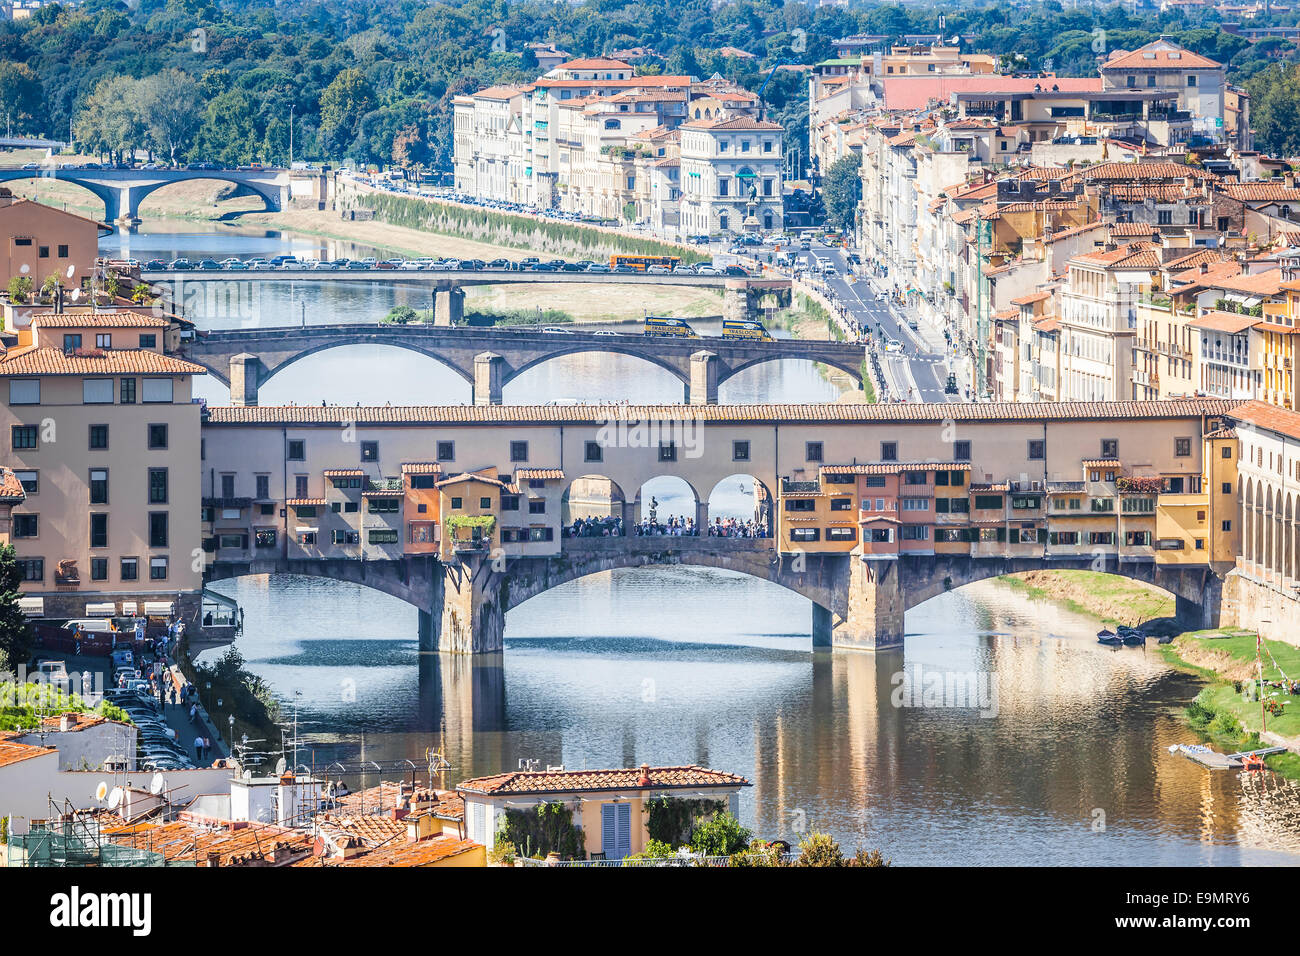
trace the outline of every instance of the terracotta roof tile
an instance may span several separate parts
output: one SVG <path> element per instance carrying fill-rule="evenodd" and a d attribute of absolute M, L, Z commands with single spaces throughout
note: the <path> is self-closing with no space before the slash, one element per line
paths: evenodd
<path fill-rule="evenodd" d="M 1207 311 L 1197 318 L 1187 323 L 1190 328 L 1233 334 L 1239 333 L 1259 324 L 1262 320 L 1258 317 L 1229 312 L 1212 310 Z"/>
<path fill-rule="evenodd" d="M 457 788 L 459 792 L 491 795 L 618 791 L 623 790 L 693 788 L 705 786 L 750 786 L 744 777 L 691 765 L 687 766 L 614 769 L 598 770 L 510 772 L 463 781 Z M 647 783 L 641 783 L 643 773 L 647 774 Z"/>
<path fill-rule="evenodd" d="M 207 370 L 202 366 L 147 349 L 118 349 L 77 351 L 69 355 L 60 349 L 48 347 L 29 347 L 10 351 L 0 359 L 0 376 L 21 375 L 103 375 L 136 374 L 192 375 L 205 374 Z"/>
<path fill-rule="evenodd" d="M 1222 192 L 1235 199 L 1246 202 L 1300 202 L 1300 189 L 1280 182 L 1225 183 L 1218 187 Z"/>
<path fill-rule="evenodd" d="M 392 844 L 364 854 L 339 861 L 337 865 L 348 867 L 410 867 L 431 866 L 443 860 L 478 850 L 481 846 L 473 841 L 452 836 L 442 836 L 411 843 Z"/>
<path fill-rule="evenodd" d="M 819 470 L 820 475 L 834 474 L 881 475 L 899 474 L 906 471 L 931 470 L 943 470 L 947 471 L 958 470 L 967 471 L 971 470 L 971 463 L 965 462 L 908 461 L 902 462 L 858 463 L 846 465 L 823 465 Z"/>
<path fill-rule="evenodd" d="M 517 480 L 531 480 L 535 479 L 552 480 L 564 479 L 564 471 L 557 468 L 520 468 L 515 471 L 514 476 Z"/>
<path fill-rule="evenodd" d="M 1125 70 L 1160 69 L 1220 69 L 1222 64 L 1164 40 L 1155 40 L 1131 52 L 1115 51 L 1107 61 L 1100 66 L 1101 72 L 1117 72 Z"/>
<path fill-rule="evenodd" d="M 365 473 L 363 469 L 357 468 L 341 468 L 339 469 L 327 469 L 323 471 L 323 476 L 328 478 L 335 477 L 346 477 L 363 476 Z"/>
<path fill-rule="evenodd" d="M 116 328 L 147 327 L 167 327 L 170 323 L 167 318 L 146 313 L 129 311 L 122 311 L 92 313 L 88 312 L 38 313 L 32 315 L 32 323 L 42 328 L 73 327 L 93 327 Z"/>
<path fill-rule="evenodd" d="M 291 507 L 310 506 L 323 506 L 327 504 L 326 498 L 293 498 L 287 500 L 286 504 Z"/>
<path fill-rule="evenodd" d="M 58 752 L 56 748 L 43 747 L 18 743 L 11 740 L 0 739 L 0 767 L 7 766 L 28 759 Z"/>
<path fill-rule="evenodd" d="M 1037 302 L 1042 301 L 1051 297 L 1051 291 L 1038 291 L 1027 295 L 1014 298 L 1010 300 L 1011 304 L 1017 306 L 1030 305 Z"/>
<path fill-rule="evenodd" d="M 401 464 L 401 474 L 407 474 L 419 475 L 440 474 L 442 471 L 441 464 L 433 462 L 413 462 Z"/>
<path fill-rule="evenodd" d="M 601 424 L 614 420 L 700 421 L 721 423 L 768 422 L 800 423 L 941 422 L 949 419 L 971 421 L 1166 418 L 1221 414 L 1233 404 L 1227 400 L 1200 398 L 1159 401 L 1026 403 L 776 404 L 687 406 L 683 405 L 403 406 L 209 406 L 207 425 L 315 425 L 334 428 L 349 422 L 363 428 L 390 425 L 440 425 Z"/>
<path fill-rule="evenodd" d="M 26 495 L 25 490 L 13 470 L 7 467 L 0 467 L 0 501 L 11 503 L 24 500 Z"/>
<path fill-rule="evenodd" d="M 1227 413 L 1228 417 L 1240 422 L 1244 421 L 1265 429 L 1296 439 L 1300 439 L 1300 413 L 1288 410 L 1257 400 L 1252 400 L 1242 404 Z"/>

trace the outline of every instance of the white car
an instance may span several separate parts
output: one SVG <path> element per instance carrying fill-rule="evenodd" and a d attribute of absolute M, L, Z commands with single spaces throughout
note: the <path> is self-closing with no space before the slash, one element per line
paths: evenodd
<path fill-rule="evenodd" d="M 701 266 L 696 269 L 696 275 L 705 276 L 715 276 L 720 275 L 720 272 L 715 268 L 711 266 Z"/>
<path fill-rule="evenodd" d="M 671 270 L 667 266 L 654 265 L 647 267 L 646 272 L 648 274 L 665 275 L 671 274 Z"/>
<path fill-rule="evenodd" d="M 596 330 L 591 334 L 602 336 L 617 336 L 621 334 L 617 332 L 609 330 Z"/>
<path fill-rule="evenodd" d="M 544 333 L 549 334 L 572 334 L 571 330 L 555 327 L 547 327 L 540 330 Z"/>
<path fill-rule="evenodd" d="M 900 353 L 904 351 L 902 343 L 896 340 L 890 340 L 885 344 L 884 349 L 886 352 L 893 353 Z"/>

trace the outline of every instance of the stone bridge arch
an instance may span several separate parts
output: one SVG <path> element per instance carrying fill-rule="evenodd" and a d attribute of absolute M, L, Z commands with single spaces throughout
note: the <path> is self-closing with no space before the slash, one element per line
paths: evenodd
<path fill-rule="evenodd" d="M 627 356 L 661 369 L 667 372 L 683 385 L 689 387 L 691 383 L 690 368 L 683 368 L 681 364 L 652 354 L 643 347 L 640 349 L 616 343 L 606 345 L 580 344 L 569 347 L 560 347 L 540 353 L 517 365 L 513 365 L 503 375 L 501 381 L 502 388 L 526 372 L 543 364 L 566 356 L 590 353 L 597 354 L 617 354 Z"/>
<path fill-rule="evenodd" d="M 77 185 L 99 198 L 105 205 L 104 220 L 108 222 L 138 219 L 139 205 L 144 198 L 161 188 L 179 182 L 198 180 L 210 180 L 236 185 L 238 194 L 255 194 L 262 198 L 268 211 L 279 211 L 287 204 L 289 196 L 288 178 L 283 171 L 273 170 L 252 171 L 230 170 L 104 170 L 47 168 L 42 170 L 0 170 L 0 183 L 28 180 L 53 180 Z"/>
<path fill-rule="evenodd" d="M 719 371 L 718 380 L 719 384 L 747 370 L 763 364 L 781 361 L 808 361 L 829 366 L 845 373 L 861 388 L 862 384 L 862 370 L 861 363 L 855 364 L 834 357 L 813 355 L 804 356 L 775 354 L 767 356 L 760 356 Z"/>

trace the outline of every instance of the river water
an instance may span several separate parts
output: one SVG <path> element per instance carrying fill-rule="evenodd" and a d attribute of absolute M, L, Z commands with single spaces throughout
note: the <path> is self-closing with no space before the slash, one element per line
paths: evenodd
<path fill-rule="evenodd" d="M 431 748 L 452 764 L 438 785 L 517 767 L 523 759 L 572 768 L 694 763 L 741 774 L 754 784 L 741 793 L 741 820 L 759 835 L 796 840 L 801 832 L 827 830 L 848 849 L 865 845 L 905 864 L 1231 864 L 1300 862 L 1300 825 L 1231 774 L 1211 774 L 1165 748 L 1194 739 L 1177 719 L 1198 682 L 1165 667 L 1153 649 L 1108 649 L 1095 644 L 1096 622 L 987 581 L 929 601 L 907 614 L 905 649 L 887 654 L 812 653 L 810 603 L 774 584 L 720 571 L 665 566 L 592 575 L 540 595 L 507 614 L 504 654 L 494 666 L 418 653 L 415 609 L 386 595 L 352 585 L 302 577 L 248 578 L 220 584 L 246 611 L 239 650 L 299 721 L 298 763 L 323 768 L 337 761 L 426 764 Z M 261 390 L 264 402 L 465 402 L 469 389 L 432 360 L 400 350 L 351 346 L 310 357 L 280 374 Z M 680 386 L 665 373 L 630 359 L 576 356 L 544 365 L 506 388 L 506 401 L 680 401 Z M 148 224 L 140 234 L 105 239 L 105 252 L 139 257 L 371 253 L 311 238 Z M 321 285 L 262 293 L 260 314 L 237 321 L 280 325 L 305 304 L 307 322 L 383 314 L 412 289 Z M 723 401 L 832 401 L 837 391 L 811 364 L 771 363 L 723 386 Z M 689 500 L 664 480 L 641 491 L 660 500 L 660 514 L 686 513 Z M 744 512 L 744 479 L 715 490 L 711 513 Z M 934 674 L 950 681 L 947 693 L 923 694 Z M 205 325 L 230 327 L 230 317 L 191 315 Z M 214 382 L 204 392 L 216 403 L 228 399 Z"/>

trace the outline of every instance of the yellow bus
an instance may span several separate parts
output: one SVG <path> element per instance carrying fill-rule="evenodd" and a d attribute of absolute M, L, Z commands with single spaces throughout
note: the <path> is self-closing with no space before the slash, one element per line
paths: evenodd
<path fill-rule="evenodd" d="M 694 329 L 683 319 L 678 318 L 646 315 L 644 322 L 644 336 L 663 336 L 693 338 L 700 338 Z"/>
<path fill-rule="evenodd" d="M 670 271 L 678 267 L 681 261 L 679 257 L 671 256 L 646 256 L 611 254 L 609 264 L 611 269 L 617 269 L 621 267 L 629 267 L 639 272 L 645 272 L 649 267 L 656 266 L 663 267 Z"/>
<path fill-rule="evenodd" d="M 762 323 L 754 320 L 745 320 L 723 319 L 722 324 L 722 338 L 727 339 L 737 339 L 770 342 L 775 340 Z"/>

